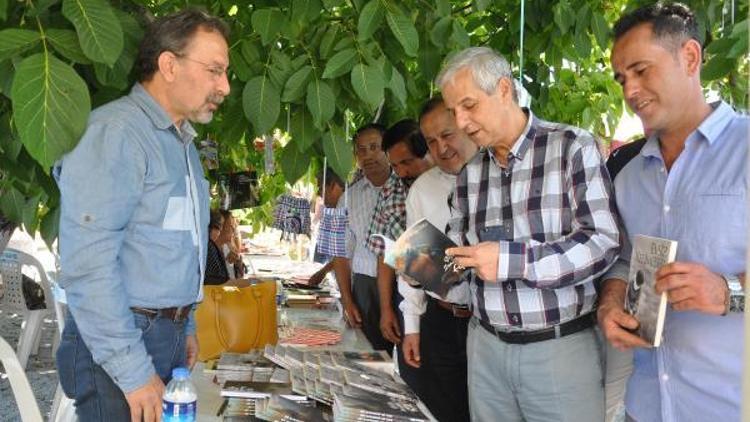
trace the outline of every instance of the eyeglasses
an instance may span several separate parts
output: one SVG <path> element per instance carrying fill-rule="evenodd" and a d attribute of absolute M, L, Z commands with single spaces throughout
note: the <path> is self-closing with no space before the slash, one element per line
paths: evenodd
<path fill-rule="evenodd" d="M 228 68 L 210 64 L 197 60 L 191 58 L 186 56 L 176 54 L 177 59 L 183 59 L 203 65 L 206 69 L 212 76 L 213 79 L 219 79 L 227 73 Z"/>

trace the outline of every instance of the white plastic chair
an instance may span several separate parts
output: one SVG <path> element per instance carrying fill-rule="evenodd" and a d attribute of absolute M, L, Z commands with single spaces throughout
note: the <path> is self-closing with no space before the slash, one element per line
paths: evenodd
<path fill-rule="evenodd" d="M 6 312 L 14 312 L 22 315 L 24 319 L 22 325 L 17 348 L 18 359 L 23 369 L 26 367 L 30 354 L 38 352 L 41 335 L 42 323 L 45 317 L 50 318 L 55 315 L 55 305 L 47 274 L 37 259 L 32 256 L 18 250 L 7 248 L 0 257 L 0 273 L 3 279 L 5 289 L 4 294 L 0 300 L 0 307 Z M 31 274 L 40 284 L 45 294 L 45 309 L 33 310 L 28 309 L 23 294 L 23 284 L 22 271 L 24 267 L 29 267 L 35 270 L 36 274 Z M 53 350 L 58 341 L 59 335 L 57 333 L 53 345 Z"/>
<path fill-rule="evenodd" d="M 11 346 L 0 336 L 0 361 L 8 375 L 11 386 L 20 415 L 23 422 L 43 422 L 38 404 L 28 381 L 23 367 Z"/>

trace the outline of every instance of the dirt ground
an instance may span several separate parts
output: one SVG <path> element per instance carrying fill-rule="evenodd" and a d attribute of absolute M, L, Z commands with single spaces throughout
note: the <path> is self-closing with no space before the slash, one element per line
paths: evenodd
<path fill-rule="evenodd" d="M 25 371 L 33 390 L 43 418 L 48 419 L 58 381 L 58 377 L 52 352 L 52 342 L 54 333 L 56 329 L 56 321 L 52 319 L 46 319 L 43 324 L 41 340 L 38 355 L 31 355 Z M 8 378 L 2 364 L 0 364 L 0 421 L 7 422 L 21 422 L 20 416 Z M 16 347 L 21 327 L 22 319 L 19 315 L 5 313 L 0 309 L 0 336 L 8 342 L 12 347 Z"/>

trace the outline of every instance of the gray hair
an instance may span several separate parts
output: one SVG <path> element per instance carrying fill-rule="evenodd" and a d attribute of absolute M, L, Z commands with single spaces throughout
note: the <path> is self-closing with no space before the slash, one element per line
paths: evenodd
<path fill-rule="evenodd" d="M 498 83 L 503 78 L 508 78 L 513 82 L 512 72 L 508 61 L 501 55 L 492 49 L 487 47 L 469 47 L 459 52 L 449 59 L 441 70 L 436 79 L 436 83 L 441 89 L 455 77 L 456 73 L 465 68 L 468 68 L 475 82 L 480 89 L 489 95 L 493 94 Z M 515 84 L 511 84 L 513 100 L 518 102 Z"/>

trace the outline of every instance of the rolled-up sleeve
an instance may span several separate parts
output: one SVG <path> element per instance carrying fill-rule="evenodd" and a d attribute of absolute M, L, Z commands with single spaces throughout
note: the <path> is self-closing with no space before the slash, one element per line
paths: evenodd
<path fill-rule="evenodd" d="M 156 371 L 143 343 L 141 330 L 135 325 L 133 315 L 129 308 L 128 295 L 120 274 L 118 256 L 134 210 L 139 203 L 144 187 L 144 180 L 148 167 L 146 156 L 133 135 L 125 128 L 110 123 L 90 125 L 77 147 L 64 157 L 58 170 L 58 180 L 61 196 L 60 245 L 62 272 L 61 283 L 66 292 L 69 308 L 82 336 L 96 363 L 102 367 L 126 394 L 145 384 Z"/>

